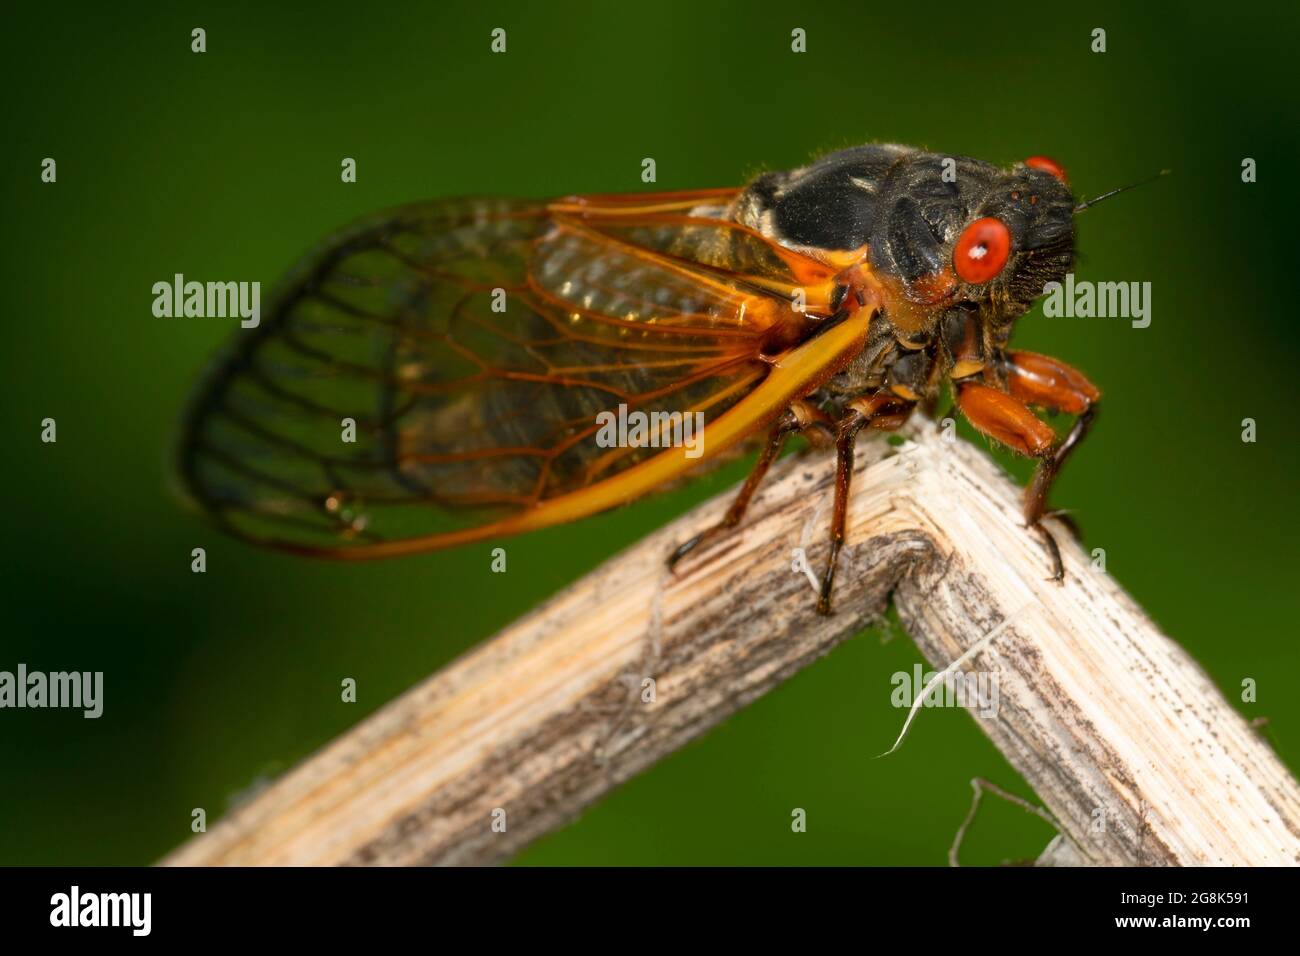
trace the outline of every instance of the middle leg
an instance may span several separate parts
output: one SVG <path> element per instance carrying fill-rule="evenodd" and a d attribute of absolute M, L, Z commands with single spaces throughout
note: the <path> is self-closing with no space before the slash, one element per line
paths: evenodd
<path fill-rule="evenodd" d="M 843 413 L 836 423 L 837 466 L 830 550 L 827 567 L 823 577 L 817 610 L 823 616 L 831 613 L 831 598 L 838 559 L 845 537 L 849 491 L 854 464 L 855 443 L 858 432 L 867 427 L 888 431 L 897 430 L 907 419 L 916 403 L 887 392 L 879 392 L 854 399 L 846 404 Z"/>

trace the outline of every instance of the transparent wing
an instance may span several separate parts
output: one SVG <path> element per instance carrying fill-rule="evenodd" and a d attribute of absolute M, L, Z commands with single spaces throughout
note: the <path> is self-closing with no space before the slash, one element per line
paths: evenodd
<path fill-rule="evenodd" d="M 826 269 L 722 218 L 731 192 L 578 198 L 548 204 L 495 200 L 455 200 L 412 205 L 358 223 L 312 254 L 281 286 L 258 328 L 240 332 L 193 400 L 180 453 L 180 471 L 192 497 L 226 529 L 245 538 L 296 550 L 360 557 L 390 551 L 392 542 L 418 540 L 420 549 L 458 543 L 512 514 L 535 511 L 562 497 L 572 517 L 574 494 L 610 481 L 664 448 L 608 446 L 599 439 L 600 412 L 703 413 L 707 422 L 725 413 L 761 383 L 770 369 L 759 349 L 773 325 L 807 323 L 788 303 L 791 288 L 822 277 Z"/>

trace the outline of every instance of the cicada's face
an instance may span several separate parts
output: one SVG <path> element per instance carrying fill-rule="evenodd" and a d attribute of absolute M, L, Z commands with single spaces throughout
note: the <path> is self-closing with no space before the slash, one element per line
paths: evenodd
<path fill-rule="evenodd" d="M 883 185 L 882 214 L 871 243 L 874 268 L 898 281 L 910 303 L 921 303 L 934 315 L 955 307 L 978 310 L 994 326 L 1006 325 L 1027 311 L 1049 282 L 1062 280 L 1073 261 L 1073 197 L 1058 165 L 1039 156 L 1006 170 L 970 158 L 951 160 L 930 153 L 904 160 Z"/>

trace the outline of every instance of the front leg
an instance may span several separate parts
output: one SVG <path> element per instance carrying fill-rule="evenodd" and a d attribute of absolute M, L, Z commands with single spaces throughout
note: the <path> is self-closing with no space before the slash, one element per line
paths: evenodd
<path fill-rule="evenodd" d="M 1029 524 L 1036 525 L 1044 514 L 1051 485 L 1070 454 L 1086 436 L 1097 416 L 1100 392 L 1082 373 L 1053 358 L 1030 352 L 1009 351 L 1003 363 L 1010 394 L 1029 404 L 1078 416 L 1066 438 L 1056 446 L 1050 456 L 1042 458 L 1033 480 L 1026 492 L 1025 517 Z"/>
<path fill-rule="evenodd" d="M 1039 464 L 1025 497 L 1024 514 L 1027 525 L 1042 535 L 1053 564 L 1052 579 L 1059 582 L 1065 575 L 1058 545 L 1049 531 L 1041 523 L 1051 486 L 1065 461 L 1086 434 L 1096 415 L 1096 403 L 1100 393 L 1081 373 L 1051 358 L 1027 352 L 1009 352 L 1000 365 L 1007 378 L 1007 393 L 979 383 L 967 381 L 958 385 L 958 404 L 962 412 L 976 429 L 1020 454 L 1038 459 Z M 1027 407 L 1028 403 L 1079 415 L 1067 438 L 1058 442 L 1054 431 Z"/>

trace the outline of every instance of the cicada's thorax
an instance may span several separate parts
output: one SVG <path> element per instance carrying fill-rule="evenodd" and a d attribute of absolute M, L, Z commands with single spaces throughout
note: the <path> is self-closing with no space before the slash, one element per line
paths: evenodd
<path fill-rule="evenodd" d="M 791 248 L 841 262 L 847 257 L 869 271 L 880 298 L 883 321 L 876 323 L 862 353 L 826 386 L 831 393 L 854 394 L 885 386 L 908 400 L 935 396 L 944 380 L 984 373 L 996 379 L 998 360 L 1016 318 L 1028 310 L 1047 282 L 1063 279 L 1073 256 L 1072 196 L 1064 183 L 1041 170 L 1021 165 L 1006 170 L 972 158 L 943 156 L 899 145 L 868 145 L 833 153 L 802 169 L 760 175 L 737 198 L 726 214 Z M 1010 241 L 1006 264 L 998 274 L 978 283 L 967 281 L 954 267 L 954 251 L 968 226 L 988 216 L 1005 225 Z"/>

